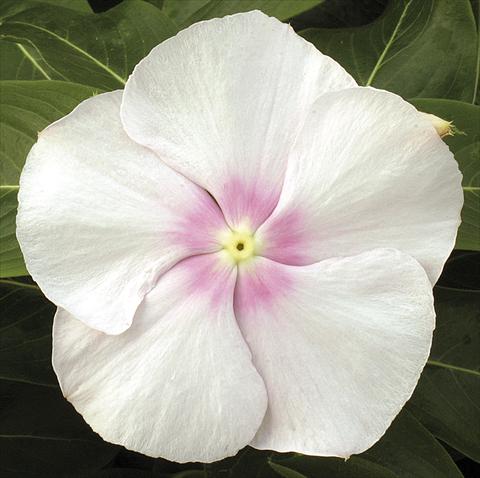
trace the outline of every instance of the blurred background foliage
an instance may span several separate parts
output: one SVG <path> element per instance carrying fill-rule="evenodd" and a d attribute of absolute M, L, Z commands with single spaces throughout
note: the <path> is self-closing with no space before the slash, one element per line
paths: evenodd
<path fill-rule="evenodd" d="M 0 477 L 73 477 L 115 478 L 119 477 L 329 478 L 452 478 L 480 476 L 480 192 L 479 37 L 478 32 L 479 0 L 0 0 L 0 240 Z M 257 451 L 247 447 L 234 457 L 211 465 L 193 464 L 182 465 L 148 457 L 103 442 L 63 398 L 50 364 L 53 308 L 27 274 L 15 236 L 16 200 L 20 170 L 39 130 L 72 110 L 80 101 L 100 92 L 122 88 L 136 63 L 157 44 L 196 21 L 257 8 L 293 25 L 296 31 L 339 62 L 362 84 L 395 91 L 420 109 L 453 121 L 462 134 L 446 139 L 462 170 L 465 201 L 457 244 L 435 289 L 437 324 L 431 356 L 413 396 L 382 439 L 367 452 L 347 460 Z"/>

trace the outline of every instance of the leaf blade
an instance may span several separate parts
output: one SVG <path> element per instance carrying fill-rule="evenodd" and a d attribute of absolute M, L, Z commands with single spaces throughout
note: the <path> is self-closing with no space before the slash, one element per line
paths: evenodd
<path fill-rule="evenodd" d="M 0 236 L 2 240 L 0 251 L 0 277 L 8 277 L 19 276 L 28 274 L 24 264 L 23 257 L 16 239 L 16 223 L 17 197 L 19 185 L 19 179 L 27 154 L 36 140 L 37 133 L 54 121 L 69 113 L 78 103 L 96 93 L 96 89 L 77 84 L 54 81 L 40 80 L 36 81 L 0 81 L 0 108 L 2 112 L 0 119 L 0 156 L 1 160 L 0 185 Z"/>
<path fill-rule="evenodd" d="M 46 75 L 53 79 L 73 82 L 108 90 L 122 88 L 135 65 L 155 46 L 176 33 L 177 29 L 173 23 L 162 11 L 150 4 L 139 0 L 126 0 L 114 8 L 101 14 L 80 13 L 66 8 L 47 6 L 29 8 L 6 18 L 0 26 L 0 40 L 22 44 Z"/>
<path fill-rule="evenodd" d="M 395 92 L 406 98 L 421 97 L 442 97 L 466 101 L 471 101 L 475 87 L 475 72 L 477 33 L 474 20 L 468 0 L 461 0 L 457 2 L 438 2 L 434 0 L 400 0 L 390 2 L 385 12 L 376 21 L 361 27 L 338 29 L 308 29 L 299 33 L 313 43 L 319 50 L 340 62 L 355 78 L 362 85 L 369 85 Z"/>
<path fill-rule="evenodd" d="M 277 458 L 274 462 L 302 474 L 307 478 L 313 478 L 319 476 L 334 476 L 338 478 L 400 478 L 408 476 L 419 478 L 461 478 L 462 475 L 446 451 L 435 439 L 407 410 L 403 410 L 397 417 L 380 441 L 367 451 L 359 455 L 353 456 L 347 460 L 336 458 L 327 458 L 300 456 L 285 459 Z"/>
<path fill-rule="evenodd" d="M 463 102 L 441 99 L 416 98 L 411 101 L 419 110 L 434 114 L 453 123 L 462 133 L 444 139 L 454 154 L 463 175 L 462 183 L 465 201 L 462 213 L 462 221 L 458 233 L 455 247 L 459 249 L 480 251 L 480 131 L 478 125 L 480 125 L 480 107 Z"/>
<path fill-rule="evenodd" d="M 429 365 L 425 368 L 408 407 L 421 422 L 434 434 L 448 444 L 472 459 L 480 462 L 480 431 L 471 425 L 480 422 L 480 360 L 478 352 L 480 348 L 480 338 L 478 332 L 480 325 L 480 291 L 454 289 L 443 287 L 435 287 L 435 303 L 437 314 L 437 323 Z"/>
<path fill-rule="evenodd" d="M 316 6 L 322 3 L 325 0 L 185 0 L 165 0 L 163 4 L 163 11 L 173 19 L 177 24 L 183 28 L 188 26 L 196 22 L 209 19 L 259 9 L 268 15 L 273 16 L 281 20 L 287 20 Z"/>
<path fill-rule="evenodd" d="M 0 358 L 0 447 L 1 451 L 0 472 L 33 473 L 45 469 L 54 474 L 67 472 L 98 469 L 110 461 L 117 452 L 117 448 L 102 441 L 88 426 L 61 394 L 51 364 L 51 330 L 55 306 L 44 297 L 38 287 L 26 279 L 18 280 L 0 280 Z"/>

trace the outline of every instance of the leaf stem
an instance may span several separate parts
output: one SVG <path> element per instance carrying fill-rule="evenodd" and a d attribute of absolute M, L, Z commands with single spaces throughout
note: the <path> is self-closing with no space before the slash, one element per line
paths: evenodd
<path fill-rule="evenodd" d="M 28 284 L 21 282 L 9 279 L 0 279 L 0 284 L 8 285 L 35 290 L 36 292 L 40 292 L 40 288 L 36 285 L 32 284 Z"/>
<path fill-rule="evenodd" d="M 474 104 L 476 103 L 477 96 L 479 84 L 480 74 L 480 32 L 479 28 L 480 16 L 480 11 L 479 9 L 478 16 L 479 18 L 475 19 L 475 23 L 477 24 L 477 38 L 478 36 L 477 45 L 477 49 L 476 70 L 473 95 L 473 97 L 471 103 Z"/>
<path fill-rule="evenodd" d="M 67 45 L 79 53 L 83 55 L 99 67 L 108 73 L 114 78 L 123 86 L 124 86 L 126 82 L 124 78 L 123 78 L 105 64 L 100 61 L 89 53 L 67 39 L 47 29 L 31 23 L 17 21 L 13 23 L 30 27 L 41 31 L 55 38 L 59 41 Z"/>
<path fill-rule="evenodd" d="M 30 381 L 25 379 L 9 377 L 4 376 L 0 376 L 0 380 L 3 380 L 13 382 L 26 384 L 31 385 L 40 386 L 49 388 L 58 389 L 58 385 L 40 382 L 38 382 Z"/>
<path fill-rule="evenodd" d="M 452 370 L 469 374 L 476 376 L 480 376 L 480 372 L 475 370 L 465 368 L 433 360 L 428 360 L 426 365 L 434 366 L 438 367 Z"/>
<path fill-rule="evenodd" d="M 48 80 L 52 80 L 52 79 L 47 73 L 40 65 L 21 44 L 17 44 L 17 46 L 27 59 L 32 63 L 34 67 L 38 69 L 43 76 Z"/>
<path fill-rule="evenodd" d="M 225 470 L 219 470 L 218 465 L 218 463 L 208 463 L 204 464 L 204 473 L 206 478 L 218 478 L 225 477 L 227 476 L 225 472 Z"/>
<path fill-rule="evenodd" d="M 1 189 L 5 189 L 18 190 L 19 189 L 19 185 L 0 185 L 0 191 Z"/>
<path fill-rule="evenodd" d="M 395 39 L 402 24 L 405 18 L 407 12 L 412 0 L 409 0 L 406 4 L 404 9 L 393 32 L 385 46 L 385 47 L 378 59 L 365 85 L 366 86 L 370 86 L 374 79 L 377 73 L 381 67 L 384 60 Z"/>

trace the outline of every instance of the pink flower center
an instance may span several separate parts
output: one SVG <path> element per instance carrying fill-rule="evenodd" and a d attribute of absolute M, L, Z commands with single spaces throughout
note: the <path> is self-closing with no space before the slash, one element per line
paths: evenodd
<path fill-rule="evenodd" d="M 278 192 L 272 192 L 272 188 L 258 182 L 248 185 L 236 178 L 225 183 L 227 192 L 218 203 L 209 196 L 202 194 L 196 204 L 189 205 L 180 217 L 179 231 L 174 240 L 194 251 L 198 249 L 200 253 L 217 252 L 216 258 L 209 267 L 210 255 L 197 257 L 187 261 L 189 277 L 188 282 L 189 293 L 210 291 L 212 304 L 219 303 L 222 296 L 222 290 L 210 290 L 208 285 L 213 274 L 217 274 L 222 266 L 231 271 L 229 266 L 237 268 L 237 278 L 234 301 L 235 309 L 242 313 L 260 308 L 269 308 L 279 296 L 284 295 L 292 286 L 292 278 L 287 274 L 288 269 L 277 264 L 297 265 L 308 262 L 308 237 L 305 231 L 303 216 L 300 210 L 282 211 L 279 215 L 274 211 L 278 201 Z"/>

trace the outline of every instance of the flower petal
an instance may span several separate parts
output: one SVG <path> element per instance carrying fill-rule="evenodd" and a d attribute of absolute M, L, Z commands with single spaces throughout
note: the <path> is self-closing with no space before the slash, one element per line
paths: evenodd
<path fill-rule="evenodd" d="M 221 212 L 207 193 L 165 165 L 155 154 L 136 144 L 124 133 L 119 117 L 121 91 L 99 95 L 83 102 L 69 115 L 44 130 L 29 154 L 21 177 L 17 223 L 17 234 L 29 271 L 49 299 L 92 327 L 110 333 L 120 333 L 129 326 L 137 306 L 161 273 L 185 256 L 201 252 L 211 252 L 219 248 L 214 232 L 225 227 Z"/>
<path fill-rule="evenodd" d="M 253 11 L 197 23 L 156 47 L 135 69 L 127 83 L 122 106 L 122 120 L 129 135 L 136 141 L 154 150 L 170 165 L 209 191 L 217 200 L 231 226 L 235 227 L 247 220 L 254 229 L 267 217 L 275 205 L 282 183 L 288 153 L 314 100 L 323 93 L 353 86 L 355 82 L 342 67 L 296 34 L 291 27 L 258 11 Z"/>
<path fill-rule="evenodd" d="M 412 393 L 428 357 L 434 325 L 434 312 L 431 285 L 423 269 L 414 259 L 398 251 L 385 249 L 379 249 L 352 257 L 331 259 L 304 267 L 283 265 L 260 257 L 248 267 L 240 268 L 235 295 L 235 310 L 238 323 L 253 355 L 253 363 L 266 383 L 269 405 L 263 424 L 252 443 L 255 448 L 299 452 L 312 455 L 346 457 L 366 450 L 381 437 Z"/>
<path fill-rule="evenodd" d="M 219 254 L 209 254 L 186 259 L 166 273 L 140 306 L 130 329 L 118 336 L 106 335 L 87 327 L 60 308 L 55 318 L 53 362 L 63 393 L 96 432 L 106 440 L 150 456 L 160 457 L 179 462 L 196 461 L 211 462 L 234 454 L 251 440 L 261 423 L 267 404 L 266 392 L 262 381 L 251 362 L 251 355 L 239 331 L 233 312 L 233 292 L 237 270 L 219 259 Z"/>
<path fill-rule="evenodd" d="M 289 160 L 289 165 L 282 194 L 276 210 L 258 232 L 257 237 L 264 243 L 263 255 L 280 262 L 298 265 L 307 264 L 331 257 L 352 255 L 379 247 L 393 247 L 413 256 L 424 266 L 433 284 L 438 278 L 444 263 L 454 245 L 463 201 L 461 175 L 450 151 L 438 136 L 431 124 L 410 105 L 394 94 L 369 88 L 355 88 L 325 95 L 319 99 L 307 121 Z"/>

